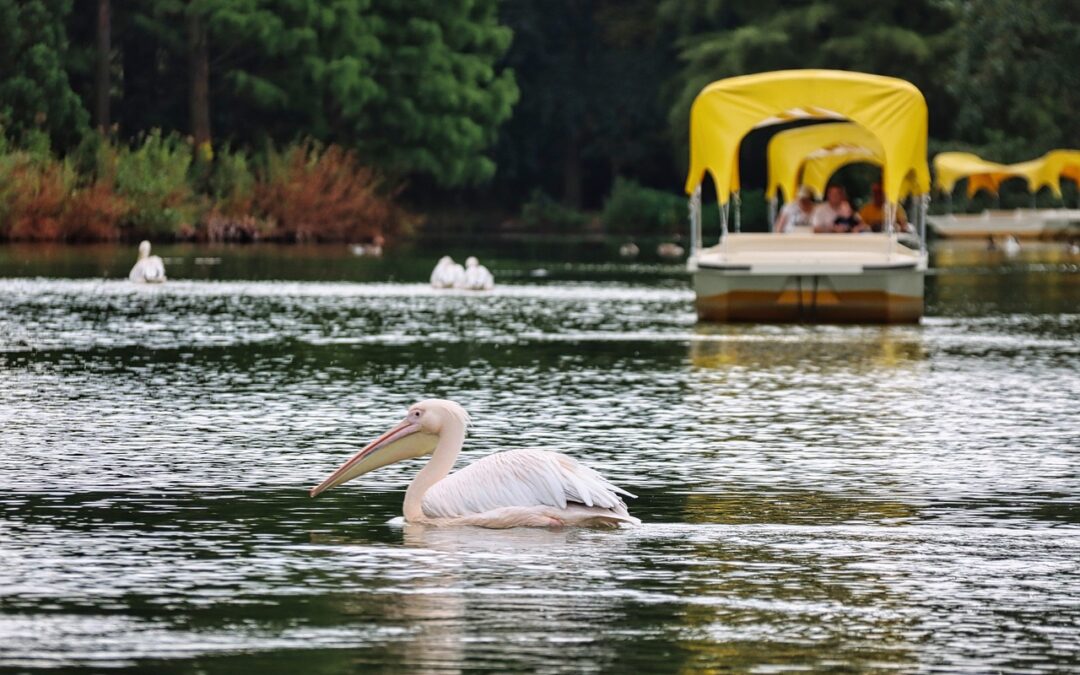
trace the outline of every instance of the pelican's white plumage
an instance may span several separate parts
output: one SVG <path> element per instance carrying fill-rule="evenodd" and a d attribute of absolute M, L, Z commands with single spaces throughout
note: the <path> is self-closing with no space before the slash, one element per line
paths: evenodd
<path fill-rule="evenodd" d="M 533 449 L 508 450 L 485 457 L 453 474 L 448 475 L 463 445 L 470 417 L 461 406 L 451 401 L 434 399 L 415 404 L 401 423 L 362 450 L 313 490 L 312 496 L 382 466 L 404 459 L 431 454 L 431 458 L 405 491 L 404 513 L 406 522 L 434 525 L 472 525 L 492 528 L 582 526 L 614 527 L 622 523 L 639 524 L 639 520 L 629 515 L 621 496 L 634 496 L 612 484 L 595 471 L 560 453 Z"/>
<path fill-rule="evenodd" d="M 129 280 L 142 283 L 160 283 L 166 281 L 165 269 L 162 259 L 157 256 L 150 255 L 151 245 L 147 240 L 140 243 L 138 260 L 129 273 Z"/>
<path fill-rule="evenodd" d="M 470 256 L 466 261 L 464 273 L 457 284 L 457 288 L 468 290 L 474 290 L 478 291 L 491 290 L 494 288 L 494 278 L 489 269 L 485 266 L 480 264 L 476 257 Z"/>
<path fill-rule="evenodd" d="M 449 518 L 482 513 L 504 507 L 527 507 L 544 506 L 564 509 L 574 503 L 627 515 L 625 505 L 619 495 L 635 496 L 609 482 L 598 473 L 564 454 L 536 449 L 519 449 L 500 452 L 483 458 L 448 476 L 431 487 L 423 498 L 422 505 L 425 515 L 432 518 Z"/>
<path fill-rule="evenodd" d="M 454 288 L 463 282 L 465 275 L 464 269 L 460 264 L 454 263 L 453 259 L 449 256 L 444 256 L 439 260 L 430 277 L 430 283 L 433 288 L 442 289 Z"/>

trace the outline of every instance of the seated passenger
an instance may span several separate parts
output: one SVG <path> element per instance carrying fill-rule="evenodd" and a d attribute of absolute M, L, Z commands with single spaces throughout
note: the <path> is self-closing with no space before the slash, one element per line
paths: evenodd
<path fill-rule="evenodd" d="M 817 205 L 812 215 L 812 224 L 815 232 L 822 233 L 833 232 L 842 233 L 855 231 L 860 222 L 858 214 L 854 212 L 847 198 L 845 189 L 838 185 L 830 185 L 826 192 L 826 200 L 822 203 Z"/>
<path fill-rule="evenodd" d="M 812 191 L 807 185 L 799 188 L 797 199 L 786 204 L 781 210 L 775 224 L 775 231 L 781 233 L 790 233 L 798 231 L 811 232 L 811 219 L 815 204 Z"/>
<path fill-rule="evenodd" d="M 885 200 L 883 191 L 880 183 L 873 183 L 871 187 L 871 200 L 860 209 L 859 215 L 865 227 L 875 232 L 882 232 L 884 224 L 884 208 Z M 897 203 L 896 220 L 896 230 L 900 232 L 908 231 L 906 214 L 902 206 Z"/>

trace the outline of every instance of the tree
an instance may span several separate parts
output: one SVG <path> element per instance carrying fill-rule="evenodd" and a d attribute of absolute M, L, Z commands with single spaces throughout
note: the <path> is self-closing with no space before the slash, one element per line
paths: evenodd
<path fill-rule="evenodd" d="M 97 0 L 96 25 L 96 41 L 94 95 L 94 123 L 96 128 L 102 132 L 107 132 L 110 125 L 111 65 L 111 13 L 110 0 Z"/>
<path fill-rule="evenodd" d="M 560 196 L 566 205 L 596 207 L 616 175 L 625 174 L 647 180 L 670 172 L 664 125 L 666 106 L 663 101 L 665 83 L 673 77 L 675 64 L 667 35 L 657 26 L 654 3 L 644 0 L 623 1 L 607 0 L 513 0 L 503 5 L 502 18 L 516 33 L 505 63 L 515 71 L 522 92 L 519 107 L 502 132 L 496 156 L 499 162 L 501 191 L 521 199 L 537 186 Z"/>
<path fill-rule="evenodd" d="M 1022 3 L 1011 3 L 1000 0 L 972 0 L 963 4 L 958 33 L 968 37 L 959 46 L 950 79 L 950 91 L 965 104 L 958 108 L 953 131 L 956 137 L 998 161 L 1019 161 L 1029 159 L 1055 147 L 1075 147 L 1080 136 L 1080 121 L 1076 114 L 1080 104 L 1080 17 L 1072 0 L 1032 0 Z"/>
<path fill-rule="evenodd" d="M 5 26 L 5 39 L 0 42 L 0 121 L 5 133 L 18 139 L 33 131 L 45 132 L 55 145 L 62 147 L 75 144 L 88 127 L 88 115 L 80 99 L 72 89 L 64 67 L 66 51 L 68 47 L 64 21 L 71 9 L 71 2 L 63 0 L 0 0 L 0 25 Z"/>
<path fill-rule="evenodd" d="M 701 3 L 690 0 L 664 0 L 659 13 L 679 32 L 680 59 L 684 62 L 679 78 L 681 88 L 671 108 L 669 122 L 674 136 L 685 144 L 691 102 L 708 82 L 735 75 L 791 68 L 833 68 L 894 76 L 915 83 L 927 98 L 931 113 L 931 134 L 949 132 L 952 106 L 943 85 L 948 79 L 947 64 L 955 49 L 953 27 L 956 23 L 949 5 L 933 0 L 811 0 L 758 0 L 753 3 L 728 3 L 717 0 Z"/>

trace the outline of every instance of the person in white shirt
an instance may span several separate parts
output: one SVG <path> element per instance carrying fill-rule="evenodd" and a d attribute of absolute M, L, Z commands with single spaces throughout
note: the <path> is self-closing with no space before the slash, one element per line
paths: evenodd
<path fill-rule="evenodd" d="M 129 273 L 129 280 L 140 283 L 160 283 L 166 281 L 164 264 L 160 257 L 150 255 L 151 249 L 151 242 L 143 240 L 139 246 L 138 260 Z"/>
<path fill-rule="evenodd" d="M 491 290 L 494 286 L 494 281 L 492 273 L 485 266 L 481 265 L 476 257 L 470 256 L 466 261 L 464 276 L 457 287 L 468 290 Z"/>
<path fill-rule="evenodd" d="M 812 228 L 811 220 L 815 205 L 813 191 L 807 186 L 801 186 L 797 194 L 797 199 L 785 204 L 775 223 L 775 231 L 779 233 L 810 232 Z"/>
<path fill-rule="evenodd" d="M 857 229 L 860 223 L 859 216 L 852 208 L 843 187 L 838 185 L 830 185 L 826 191 L 826 200 L 816 206 L 811 219 L 814 231 L 818 233 L 847 233 Z"/>

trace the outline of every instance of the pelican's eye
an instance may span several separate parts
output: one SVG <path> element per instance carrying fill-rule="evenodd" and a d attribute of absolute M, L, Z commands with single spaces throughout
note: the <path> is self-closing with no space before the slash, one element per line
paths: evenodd
<path fill-rule="evenodd" d="M 417 409 L 409 412 L 409 418 L 414 421 L 419 421 L 422 415 L 422 410 Z"/>

